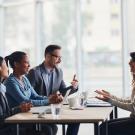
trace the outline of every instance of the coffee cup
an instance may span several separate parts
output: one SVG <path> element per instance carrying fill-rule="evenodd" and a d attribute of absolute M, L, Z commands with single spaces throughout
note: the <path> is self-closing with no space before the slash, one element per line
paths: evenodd
<path fill-rule="evenodd" d="M 80 98 L 78 97 L 69 97 L 68 100 L 69 106 L 70 108 L 75 107 L 79 107 L 80 105 Z"/>

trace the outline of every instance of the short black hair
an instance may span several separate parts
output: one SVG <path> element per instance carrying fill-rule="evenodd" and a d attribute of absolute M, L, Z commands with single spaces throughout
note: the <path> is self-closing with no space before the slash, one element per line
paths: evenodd
<path fill-rule="evenodd" d="M 8 60 L 11 67 L 12 68 L 14 68 L 15 62 L 19 63 L 19 61 L 20 63 L 24 55 L 25 57 L 26 53 L 24 52 L 18 51 L 13 52 L 11 55 L 5 57 L 6 62 L 8 66 Z"/>
<path fill-rule="evenodd" d="M 0 56 L 0 67 L 1 67 L 4 60 L 4 58 Z M 1 86 L 2 78 L 1 80 L 2 77 L 0 75 L 0 84 Z"/>
<path fill-rule="evenodd" d="M 135 63 L 135 52 L 131 52 L 130 55 L 130 56 L 133 62 L 134 61 Z"/>
<path fill-rule="evenodd" d="M 4 58 L 0 56 L 0 65 L 1 67 L 4 60 Z"/>
<path fill-rule="evenodd" d="M 45 57 L 46 55 L 47 54 L 51 54 L 54 50 L 59 49 L 61 49 L 61 46 L 57 45 L 55 45 L 51 44 L 53 45 L 48 45 L 45 50 L 44 55 Z"/>

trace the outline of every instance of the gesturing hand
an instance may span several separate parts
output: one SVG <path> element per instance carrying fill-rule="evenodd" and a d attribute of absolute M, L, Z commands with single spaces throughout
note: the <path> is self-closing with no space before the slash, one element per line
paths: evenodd
<path fill-rule="evenodd" d="M 78 80 L 76 78 L 76 73 L 73 77 L 73 79 L 71 83 L 71 84 L 75 90 L 78 86 Z"/>
<path fill-rule="evenodd" d="M 110 93 L 104 90 L 97 90 L 95 91 L 98 95 L 97 94 L 96 98 L 104 101 L 108 101 L 110 98 Z"/>

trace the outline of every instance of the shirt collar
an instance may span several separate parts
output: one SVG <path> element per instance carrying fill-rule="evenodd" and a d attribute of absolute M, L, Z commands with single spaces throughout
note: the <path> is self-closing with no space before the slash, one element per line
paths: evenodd
<path fill-rule="evenodd" d="M 6 93 L 6 88 L 1 82 L 0 85 L 0 92 Z"/>
<path fill-rule="evenodd" d="M 54 72 L 55 69 L 51 70 L 44 65 L 44 69 L 46 73 L 46 74 L 50 74 Z"/>

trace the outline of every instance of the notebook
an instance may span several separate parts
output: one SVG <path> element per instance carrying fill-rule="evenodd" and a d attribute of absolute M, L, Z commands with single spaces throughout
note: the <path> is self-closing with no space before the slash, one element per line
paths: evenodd
<path fill-rule="evenodd" d="M 95 98 L 91 98 L 86 101 L 86 106 L 89 107 L 109 107 L 113 106 L 109 103 Z"/>

